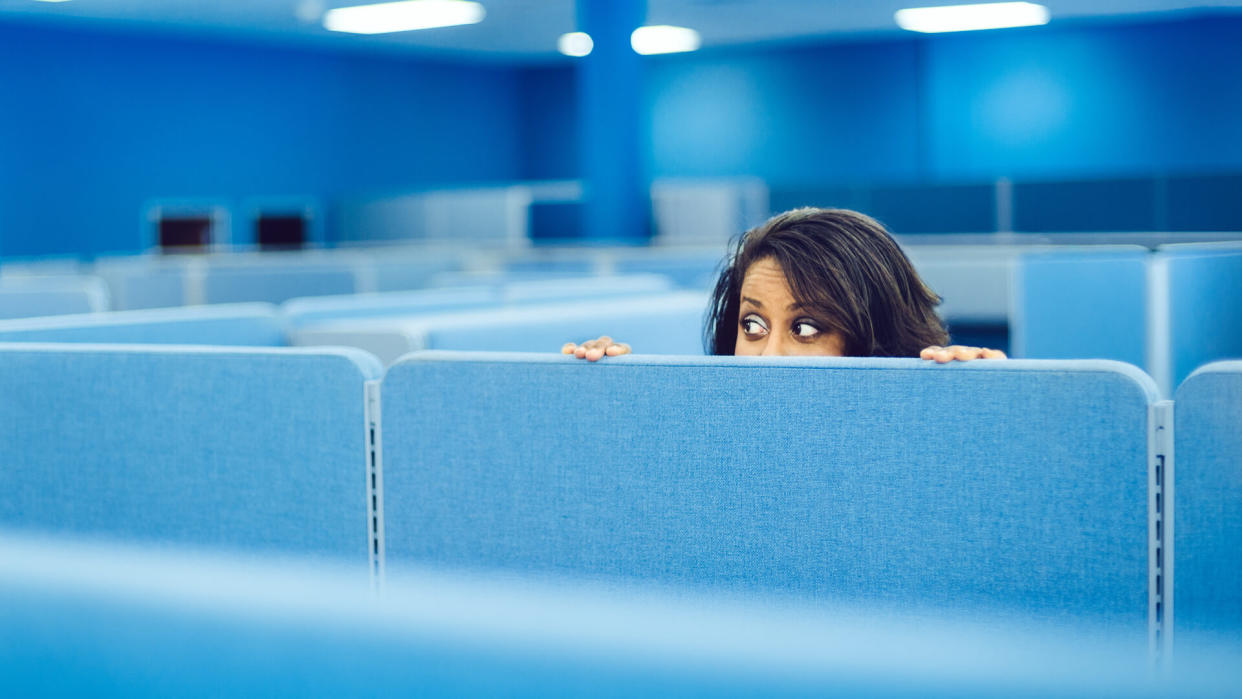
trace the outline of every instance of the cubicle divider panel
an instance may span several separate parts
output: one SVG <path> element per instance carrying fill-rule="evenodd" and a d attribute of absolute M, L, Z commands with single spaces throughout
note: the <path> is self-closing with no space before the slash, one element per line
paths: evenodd
<path fill-rule="evenodd" d="M 290 299 L 306 296 L 350 294 L 359 291 L 358 264 L 347 262 L 299 265 L 287 263 L 267 265 L 255 261 L 249 264 L 209 265 L 204 273 L 203 284 L 204 300 L 208 303 L 227 303 L 258 302 L 281 303 Z"/>
<path fill-rule="evenodd" d="M 74 533 L 118 539 L 332 556 L 366 562 L 371 554 L 364 383 L 379 377 L 380 368 L 374 357 L 352 350 L 244 349 L 186 347 L 0 344 L 0 448 L 5 458 L 0 473 L 0 522 L 3 526 Z"/>
<path fill-rule="evenodd" d="M 556 355 L 566 342 L 580 342 L 607 334 L 641 352 L 696 354 L 703 352 L 700 331 L 708 303 L 706 294 L 695 292 L 647 293 L 588 301 L 518 304 L 503 307 L 320 323 L 294 330 L 291 343 L 303 346 L 335 345 L 361 348 L 379 357 L 387 366 L 411 351 L 427 349 L 471 350 L 500 350 L 512 352 L 532 352 Z"/>
<path fill-rule="evenodd" d="M 431 289 L 332 296 L 294 298 L 281 305 L 281 313 L 293 329 L 332 321 L 406 315 L 423 312 L 439 312 L 470 309 L 500 305 L 500 292 L 492 287 L 475 287 Z"/>
<path fill-rule="evenodd" d="M 566 580 L 492 579 L 425 571 L 392 577 L 378 597 L 348 573 L 295 560 L 265 561 L 203 556 L 181 551 L 156 553 L 0 535 L 0 671 L 7 693 L 16 696 L 216 697 L 220 696 L 621 697 L 753 697 L 859 696 L 878 697 L 1236 697 L 1238 653 L 1220 655 L 1217 663 L 1181 666 L 1171 678 L 1154 679 L 1143 654 L 1083 634 L 986 627 L 959 619 L 909 620 L 871 617 L 862 610 L 793 605 L 783 600 L 739 601 L 618 585 L 607 589 Z"/>
<path fill-rule="evenodd" d="M 1164 268 L 1162 274 L 1167 284 L 1167 319 L 1163 336 L 1157 339 L 1167 344 L 1169 386 L 1176 387 L 1200 366 L 1211 362 L 1242 358 L 1242 244 L 1187 244 L 1162 246 L 1156 253 L 1156 260 Z"/>
<path fill-rule="evenodd" d="M 0 319 L 10 319 L 60 315 L 104 312 L 109 310 L 110 303 L 107 288 L 99 278 L 88 276 L 65 276 L 61 277 L 47 277 L 19 278 L 15 280 L 0 277 Z"/>
<path fill-rule="evenodd" d="M 1242 639 L 1242 531 L 1242 360 L 1209 364 L 1190 376 L 1177 391 L 1175 403 L 1175 460 L 1173 466 L 1173 616 L 1176 652 L 1190 651 L 1222 636 L 1236 642 Z"/>
<path fill-rule="evenodd" d="M 1149 370 L 1148 343 L 1148 268 L 1151 252 L 1136 246 L 1104 246 L 1077 249 L 1071 248 L 1027 254 L 1019 257 L 1015 272 L 1011 326 L 1011 349 L 1014 357 L 1044 359 L 1108 359 L 1126 362 Z"/>
<path fill-rule="evenodd" d="M 144 310 L 0 321 L 0 342 L 27 342 L 228 345 L 270 347 L 286 345 L 284 324 L 275 306 L 268 304 L 226 304 L 224 305 Z"/>
<path fill-rule="evenodd" d="M 1149 604 L 1148 413 L 1157 396 L 1148 376 L 1115 362 L 979 362 L 952 367 L 899 359 L 622 357 L 595 364 L 554 356 L 426 352 L 408 356 L 390 369 L 383 382 L 385 519 L 388 565 L 419 563 L 629 578 L 720 587 L 741 593 L 773 591 L 807 597 L 913 607 L 984 609 L 1054 618 L 1101 620 L 1129 632 L 1148 629 Z"/>

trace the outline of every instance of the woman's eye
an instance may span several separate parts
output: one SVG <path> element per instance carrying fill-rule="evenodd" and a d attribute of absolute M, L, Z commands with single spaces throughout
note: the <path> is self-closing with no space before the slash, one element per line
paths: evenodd
<path fill-rule="evenodd" d="M 748 335 L 758 335 L 766 333 L 767 329 L 761 321 L 757 318 L 752 316 L 748 316 L 743 318 L 740 323 L 742 331 Z"/>
<path fill-rule="evenodd" d="M 806 339 L 813 338 L 822 332 L 820 328 L 811 322 L 805 321 L 797 321 L 793 327 L 794 333 L 797 337 Z"/>

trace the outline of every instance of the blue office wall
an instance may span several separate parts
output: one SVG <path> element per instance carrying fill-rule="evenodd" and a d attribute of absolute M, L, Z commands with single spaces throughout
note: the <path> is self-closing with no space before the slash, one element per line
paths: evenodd
<path fill-rule="evenodd" d="M 800 47 L 760 46 L 651 57 L 649 76 L 650 159 L 655 176 L 759 175 L 779 190 L 850 185 L 882 186 L 936 183 L 981 184 L 1002 176 L 1024 181 L 1112 179 L 1242 171 L 1242 13 L 1174 15 L 1172 20 L 1122 23 L 1057 22 L 1037 28 L 827 43 Z M 572 72 L 541 69 L 538 100 L 527 101 L 528 121 L 540 145 L 567 156 L 539 156 L 535 161 L 537 173 L 574 174 L 565 166 L 573 136 L 560 118 L 572 104 Z M 1176 225 L 1177 212 L 1150 216 L 1156 225 Z"/>
<path fill-rule="evenodd" d="M 574 65 L 569 63 L 532 67 L 519 71 L 519 117 L 522 128 L 521 157 L 525 177 L 535 180 L 573 179 L 579 176 L 580 164 L 578 118 L 578 102 L 575 94 Z"/>
<path fill-rule="evenodd" d="M 832 44 L 798 49 L 709 52 L 654 60 L 650 78 L 652 160 L 655 173 L 666 176 L 758 175 L 774 183 L 838 180 L 911 179 L 920 174 L 918 47 L 913 41 Z"/>
<path fill-rule="evenodd" d="M 967 33 L 928 39 L 924 75 L 933 176 L 951 179 L 999 176 L 1065 178 L 1086 176 L 1242 170 L 1242 34 L 1242 15 L 1222 15 L 1168 22 L 1121 25 L 1052 24 L 1036 29 Z"/>
<path fill-rule="evenodd" d="M 518 179 L 523 173 L 518 122 L 506 116 L 517 113 L 517 79 L 513 69 L 356 53 L 352 54 L 227 42 L 15 24 L 0 25 L 0 255 L 139 251 L 145 244 L 140 211 L 149 198 L 221 199 L 230 205 L 249 197 L 301 195 L 328 201 L 344 193 L 400 190 L 433 184 Z"/>

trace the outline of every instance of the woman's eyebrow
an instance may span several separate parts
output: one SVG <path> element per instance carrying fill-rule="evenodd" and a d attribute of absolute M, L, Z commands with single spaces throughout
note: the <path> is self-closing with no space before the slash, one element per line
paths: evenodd
<path fill-rule="evenodd" d="M 759 308 L 763 307 L 762 303 L 752 298 L 743 296 L 742 300 L 750 303 L 755 306 Z"/>

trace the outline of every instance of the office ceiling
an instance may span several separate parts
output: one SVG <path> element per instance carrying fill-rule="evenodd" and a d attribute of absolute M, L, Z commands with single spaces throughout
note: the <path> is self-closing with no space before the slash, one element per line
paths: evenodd
<path fill-rule="evenodd" d="M 0 0 L 0 20 L 107 27 L 183 35 L 205 35 L 273 42 L 504 61 L 565 60 L 555 50 L 558 35 L 575 30 L 574 0 L 480 0 L 488 12 L 481 24 L 380 35 L 351 35 L 329 32 L 320 25 L 323 12 L 330 8 L 366 4 L 366 0 L 70 0 L 66 2 L 41 2 L 37 0 Z M 808 42 L 834 38 L 869 37 L 903 33 L 895 26 L 892 13 L 903 7 L 952 4 L 952 0 L 648 0 L 648 23 L 688 26 L 701 32 L 704 48 L 775 42 Z M 1191 2 L 1183 0 L 1041 0 L 1051 11 L 1053 22 L 1110 19 L 1157 19 L 1179 13 L 1242 10 L 1242 0 Z"/>

